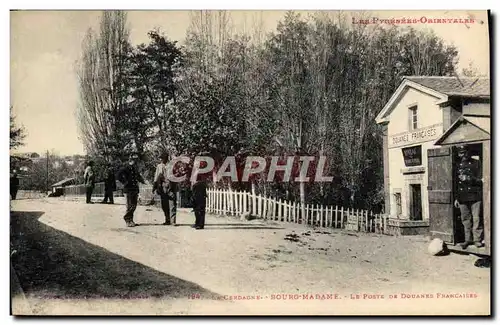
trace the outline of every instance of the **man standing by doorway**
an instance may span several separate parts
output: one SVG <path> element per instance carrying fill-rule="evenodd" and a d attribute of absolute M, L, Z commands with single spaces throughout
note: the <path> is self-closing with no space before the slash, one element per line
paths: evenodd
<path fill-rule="evenodd" d="M 169 180 L 167 176 L 167 167 L 169 156 L 166 152 L 160 155 L 161 161 L 157 166 L 154 179 L 153 189 L 153 193 L 155 192 L 160 195 L 161 202 L 161 206 L 165 216 L 165 221 L 162 225 L 176 225 L 177 185 L 176 183 Z"/>
<path fill-rule="evenodd" d="M 84 177 L 84 181 L 86 189 L 86 202 L 87 204 L 91 204 L 93 203 L 91 199 L 95 184 L 95 177 L 93 169 L 94 163 L 93 161 L 89 161 L 85 170 Z"/>
<path fill-rule="evenodd" d="M 470 151 L 467 146 L 459 146 L 458 151 L 459 161 L 457 170 L 458 180 L 457 196 L 454 205 L 460 209 L 462 223 L 464 227 L 465 237 L 465 242 L 459 245 L 465 250 L 469 245 L 473 244 L 477 247 L 481 247 L 485 246 L 482 242 L 484 234 L 483 231 L 483 220 L 481 211 L 482 191 L 482 181 L 480 175 L 481 170 L 479 165 L 479 161 L 473 159 Z"/>
<path fill-rule="evenodd" d="M 135 227 L 136 225 L 133 220 L 135 210 L 136 210 L 138 202 L 139 188 L 139 183 L 146 184 L 143 178 L 140 174 L 137 167 L 138 155 L 133 153 L 130 157 L 127 165 L 120 169 L 118 173 L 118 180 L 124 185 L 123 190 L 125 194 L 126 198 L 126 212 L 124 216 L 124 219 L 128 227 Z"/>

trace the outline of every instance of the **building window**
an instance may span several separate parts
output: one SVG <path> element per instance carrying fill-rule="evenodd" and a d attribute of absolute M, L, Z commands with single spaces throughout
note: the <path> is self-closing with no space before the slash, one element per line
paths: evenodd
<path fill-rule="evenodd" d="M 409 108 L 409 124 L 410 130 L 414 130 L 418 128 L 418 113 L 417 115 L 418 108 L 416 105 Z"/>
<path fill-rule="evenodd" d="M 402 215 L 402 197 L 400 192 L 396 192 L 398 193 L 394 193 L 394 197 L 396 206 L 396 213 L 398 217 L 401 215 Z"/>

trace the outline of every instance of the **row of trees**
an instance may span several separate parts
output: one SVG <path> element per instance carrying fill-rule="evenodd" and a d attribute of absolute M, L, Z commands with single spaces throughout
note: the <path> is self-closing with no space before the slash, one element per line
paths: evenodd
<path fill-rule="evenodd" d="M 290 12 L 279 22 L 275 31 L 263 37 L 261 24 L 254 26 L 252 32 L 234 33 L 230 21 L 230 12 L 192 12 L 190 29 L 182 46 L 156 30 L 149 33 L 150 43 L 136 46 L 130 44 L 125 13 L 106 11 L 102 16 L 99 32 L 89 30 L 83 46 L 82 60 L 79 69 L 81 102 L 79 109 L 80 130 L 89 154 L 97 160 L 120 163 L 132 149 L 138 151 L 145 163 L 144 172 L 150 177 L 160 151 L 167 151 L 176 155 L 195 155 L 201 152 L 209 153 L 219 163 L 226 155 L 237 155 L 241 158 L 251 155 L 321 155 L 329 157 L 325 173 L 334 176 L 334 181 L 326 184 L 300 183 L 267 183 L 255 178 L 251 184 L 226 184 L 220 185 L 248 189 L 251 185 L 256 191 L 311 203 L 325 203 L 375 209 L 382 204 L 382 143 L 380 130 L 373 120 L 405 75 L 449 75 L 454 73 L 457 51 L 432 34 L 417 31 L 411 28 L 353 25 L 340 15 L 321 12 L 305 18 Z"/>

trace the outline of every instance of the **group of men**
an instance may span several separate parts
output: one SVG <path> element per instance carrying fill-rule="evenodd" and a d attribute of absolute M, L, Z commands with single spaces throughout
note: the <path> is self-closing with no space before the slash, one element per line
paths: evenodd
<path fill-rule="evenodd" d="M 107 165 L 106 176 L 104 181 L 105 189 L 105 195 L 102 203 L 114 204 L 113 192 L 116 191 L 116 180 L 123 184 L 123 190 L 126 200 L 126 212 L 124 216 L 126 226 L 131 227 L 138 226 L 134 221 L 134 213 L 137 207 L 139 194 L 139 183 L 146 184 L 145 180 L 140 173 L 137 164 L 139 158 L 137 154 L 132 154 L 129 158 L 128 163 L 119 170 L 116 178 L 111 164 Z M 179 188 L 178 184 L 169 180 L 167 176 L 167 165 L 169 161 L 169 154 L 163 153 L 160 157 L 161 162 L 157 165 L 153 181 L 152 192 L 160 196 L 161 206 L 165 216 L 165 220 L 163 225 L 169 225 L 176 226 L 177 195 Z M 205 181 L 196 179 L 191 186 L 195 216 L 195 223 L 191 226 L 196 229 L 204 229 L 205 223 L 205 209 L 206 205 L 207 189 Z M 91 198 L 94 188 L 96 179 L 93 168 L 94 164 L 91 160 L 87 165 L 84 175 L 84 182 L 86 186 L 86 204 L 92 204 Z"/>

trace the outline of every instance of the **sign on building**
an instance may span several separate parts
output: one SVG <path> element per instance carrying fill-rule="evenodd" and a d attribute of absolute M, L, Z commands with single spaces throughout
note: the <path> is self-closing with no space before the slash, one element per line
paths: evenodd
<path fill-rule="evenodd" d="M 404 156 L 404 162 L 406 167 L 418 166 L 422 165 L 422 147 L 423 146 L 419 145 L 418 146 L 414 146 L 410 147 L 402 148 L 403 158 Z"/>
<path fill-rule="evenodd" d="M 413 131 L 396 134 L 389 137 L 389 148 L 401 147 L 405 147 L 409 145 L 425 142 L 436 139 L 442 135 L 443 129 L 443 124 L 436 124 L 431 126 L 419 129 Z"/>

